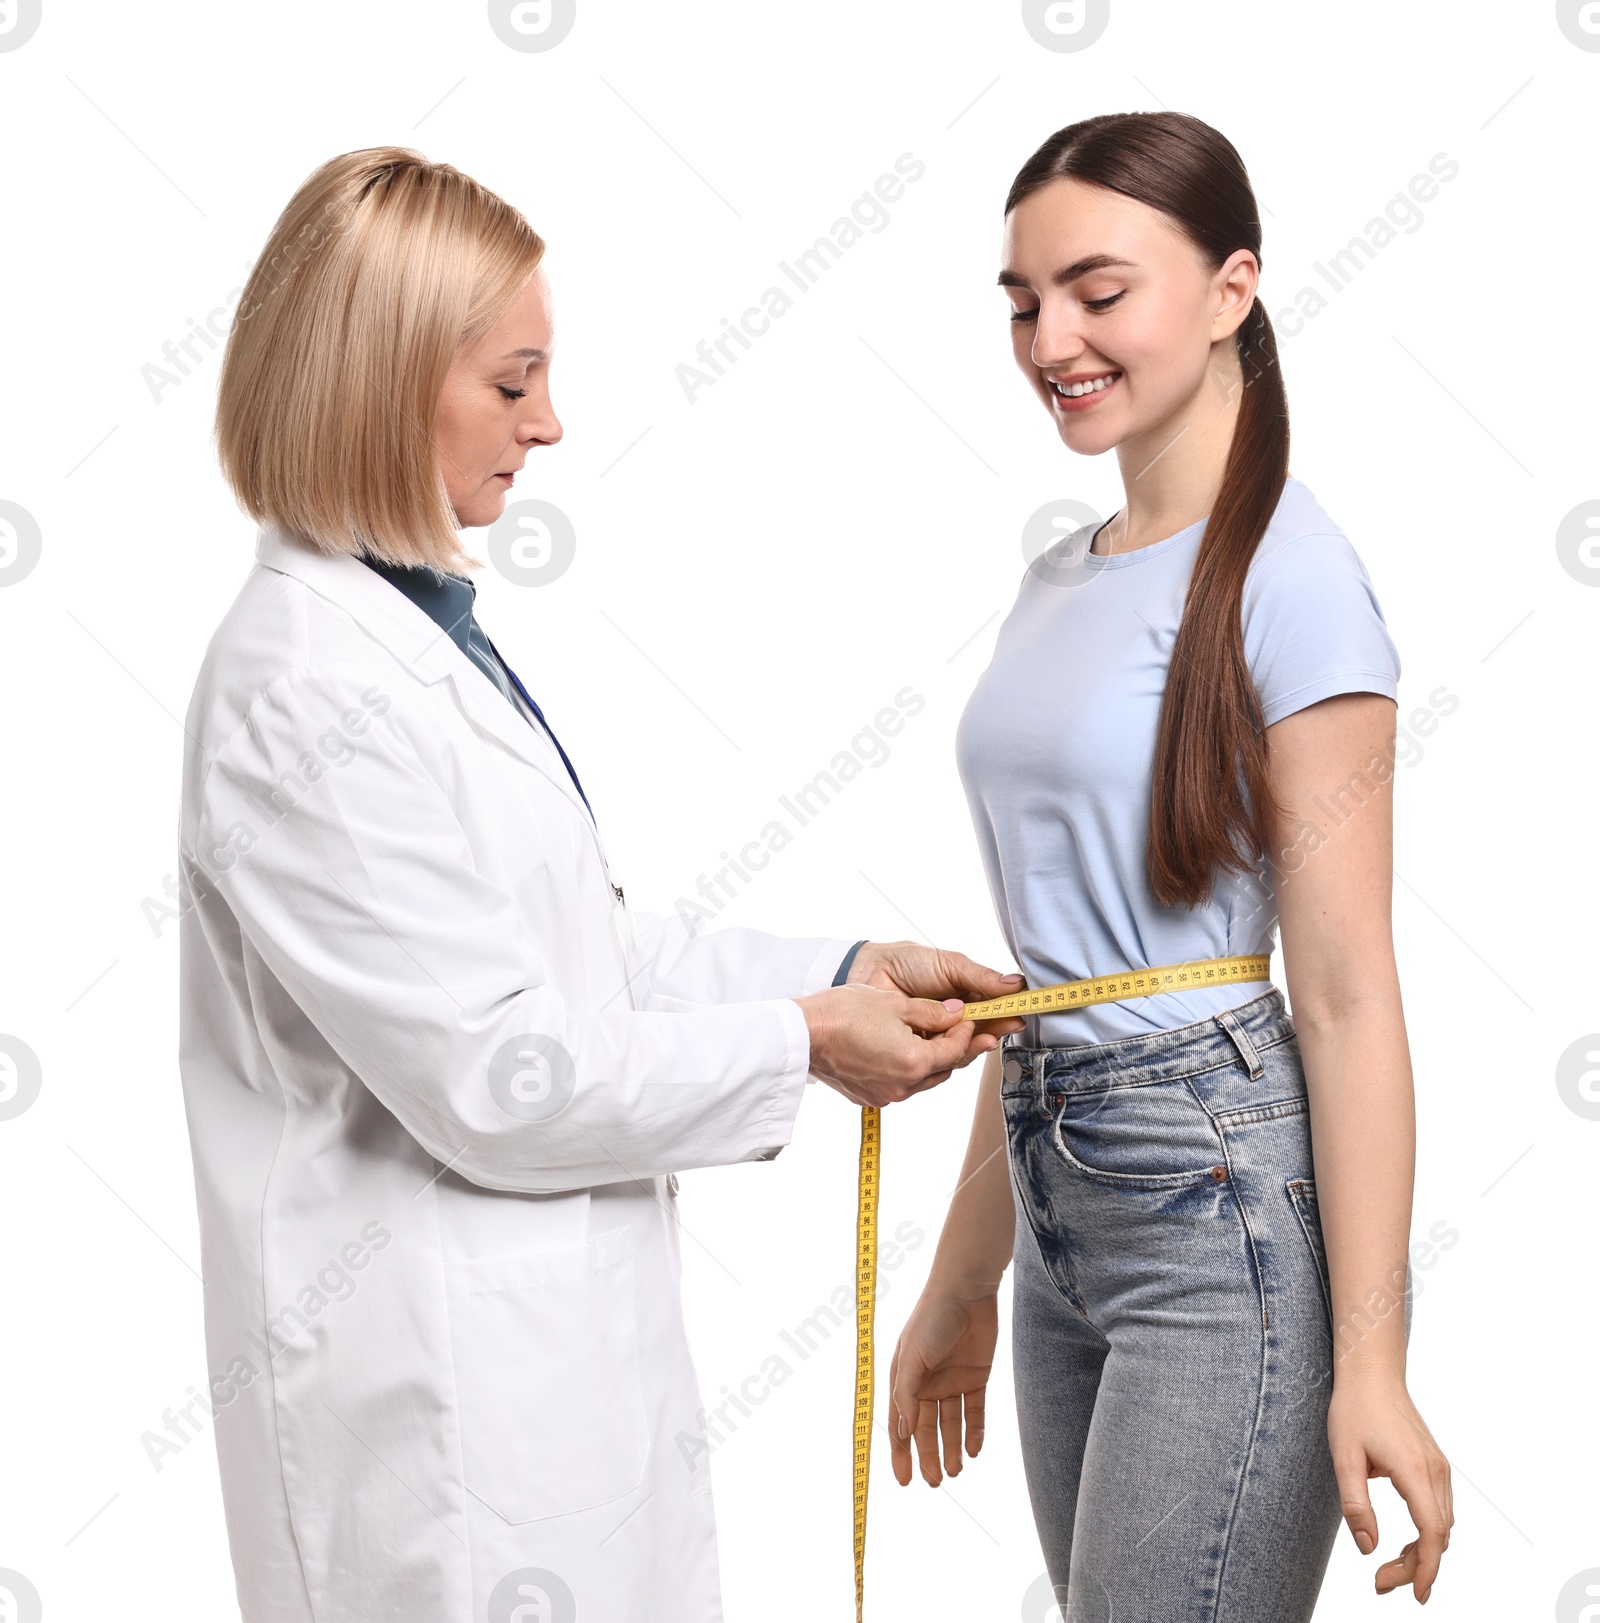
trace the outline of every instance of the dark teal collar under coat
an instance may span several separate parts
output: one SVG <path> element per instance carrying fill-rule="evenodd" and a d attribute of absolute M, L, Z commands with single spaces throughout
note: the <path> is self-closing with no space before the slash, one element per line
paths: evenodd
<path fill-rule="evenodd" d="M 473 617 L 475 586 L 471 581 L 454 576 L 438 574 L 430 568 L 392 565 L 363 555 L 362 562 L 386 579 L 449 634 L 464 654 L 469 653 L 468 626 Z"/>
<path fill-rule="evenodd" d="M 499 689 L 509 704 L 518 709 L 515 693 L 520 695 L 559 753 L 585 806 L 589 804 L 574 767 L 541 710 L 498 653 L 474 617 L 476 587 L 469 579 L 439 573 L 428 567 L 392 565 L 364 555 L 361 562 L 388 581 L 448 634 L 465 656 Z"/>
<path fill-rule="evenodd" d="M 386 579 L 439 626 L 515 708 L 512 686 L 504 667 L 474 616 L 476 587 L 469 579 L 437 573 L 430 568 L 393 565 L 364 556 L 362 562 Z"/>

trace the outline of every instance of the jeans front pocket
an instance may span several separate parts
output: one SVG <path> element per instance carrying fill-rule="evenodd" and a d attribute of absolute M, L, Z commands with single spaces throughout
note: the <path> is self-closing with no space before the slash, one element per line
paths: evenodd
<path fill-rule="evenodd" d="M 602 1233 L 576 1246 L 444 1264 L 466 1488 L 510 1524 L 569 1514 L 619 1498 L 642 1481 L 649 1440 L 640 1381 L 631 1228 Z"/>
<path fill-rule="evenodd" d="M 1051 1094 L 1047 1078 L 1044 1091 L 1056 1108 L 1051 1140 L 1060 1159 L 1081 1176 L 1104 1185 L 1134 1189 L 1163 1190 L 1222 1181 L 1228 1176 L 1224 1146 L 1211 1116 L 1184 1080 Z"/>

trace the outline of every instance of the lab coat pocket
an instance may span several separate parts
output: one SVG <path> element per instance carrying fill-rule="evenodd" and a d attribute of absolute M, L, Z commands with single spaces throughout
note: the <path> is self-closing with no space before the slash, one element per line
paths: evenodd
<path fill-rule="evenodd" d="M 626 1227 L 596 1235 L 581 1245 L 444 1264 L 466 1488 L 509 1523 L 522 1523 L 576 1512 L 618 1498 L 639 1486 L 647 1459 L 648 1435 L 640 1382 L 632 1230 Z"/>

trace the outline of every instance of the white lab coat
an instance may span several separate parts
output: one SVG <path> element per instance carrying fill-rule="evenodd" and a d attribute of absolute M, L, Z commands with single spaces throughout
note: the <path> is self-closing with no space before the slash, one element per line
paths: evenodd
<path fill-rule="evenodd" d="M 739 928 L 696 935 L 679 916 L 627 915 L 590 815 L 547 735 L 508 702 L 421 610 L 372 570 L 269 529 L 258 539 L 258 563 L 211 641 L 190 706 L 182 799 L 181 1069 L 200 1211 L 208 1364 L 229 1536 L 244 1623 L 708 1623 L 722 1616 L 701 1406 L 681 1313 L 675 1169 L 772 1158 L 788 1140 L 809 1073 L 808 1028 L 793 998 L 828 986 L 850 938 L 785 939 Z"/>

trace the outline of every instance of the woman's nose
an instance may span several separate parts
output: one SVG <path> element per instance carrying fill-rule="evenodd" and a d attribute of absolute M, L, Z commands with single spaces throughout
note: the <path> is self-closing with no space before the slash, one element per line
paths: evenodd
<path fill-rule="evenodd" d="M 1086 352 L 1087 347 L 1079 336 L 1069 333 L 1045 335 L 1041 333 L 1035 342 L 1033 349 L 1034 364 L 1041 370 L 1063 369 L 1075 366 Z"/>
<path fill-rule="evenodd" d="M 1066 310 L 1052 310 L 1042 306 L 1036 322 L 1032 353 L 1033 363 L 1041 369 L 1070 365 L 1086 352 L 1087 345 L 1078 323 Z"/>
<path fill-rule="evenodd" d="M 562 439 L 564 432 L 562 424 L 552 409 L 548 409 L 523 424 L 520 436 L 525 443 L 540 443 L 553 446 Z"/>

